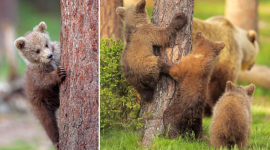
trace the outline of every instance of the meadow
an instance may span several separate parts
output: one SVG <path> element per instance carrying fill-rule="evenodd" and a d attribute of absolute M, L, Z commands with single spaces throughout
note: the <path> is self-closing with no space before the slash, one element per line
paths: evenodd
<path fill-rule="evenodd" d="M 101 138 L 100 140 L 101 150 L 133 150 L 137 149 L 142 150 L 146 149 L 161 150 L 173 150 L 177 149 L 182 150 L 196 149 L 200 150 L 207 149 L 214 149 L 209 144 L 209 126 L 212 118 L 203 118 L 203 125 L 205 137 L 202 141 L 188 141 L 179 137 L 179 138 L 171 140 L 161 137 L 156 136 L 153 143 L 151 147 L 147 148 L 143 148 L 140 142 L 142 137 L 136 130 L 124 129 L 120 127 L 116 127 L 111 129 L 105 129 L 101 131 Z M 249 140 L 249 144 L 248 149 L 265 150 L 270 149 L 270 90 L 257 86 L 255 91 L 254 96 L 252 107 L 252 119 L 251 132 Z M 259 23 L 258 21 L 259 29 L 259 38 L 260 50 L 256 60 L 256 64 L 265 65 L 270 66 L 269 55 L 270 57 L 270 1 L 264 0 L 259 0 L 258 12 L 259 14 Z M 194 18 L 206 19 L 213 16 L 220 15 L 224 14 L 225 4 L 224 0 L 217 1 L 213 0 L 202 0 L 198 1 L 195 1 L 194 14 Z M 152 13 L 152 8 L 147 8 L 150 17 Z M 237 83 L 240 85 L 247 85 L 247 83 Z M 235 147 L 234 149 L 239 149 Z"/>

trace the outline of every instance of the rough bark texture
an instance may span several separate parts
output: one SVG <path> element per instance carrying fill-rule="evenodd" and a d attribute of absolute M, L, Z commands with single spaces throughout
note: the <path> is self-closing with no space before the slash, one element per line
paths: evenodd
<path fill-rule="evenodd" d="M 98 119 L 99 115 L 98 111 L 99 101 L 98 103 L 99 87 L 99 77 L 98 73 L 99 57 L 99 31 L 98 33 L 99 25 L 99 4 L 98 0 L 61 0 L 61 17 L 62 15 L 61 24 L 61 47 L 62 51 L 61 60 L 63 65 L 67 72 L 67 76 L 64 83 L 62 85 L 60 91 L 60 107 L 59 111 L 60 115 L 60 122 L 59 126 L 60 130 L 60 150 L 75 150 L 98 149 L 99 136 L 99 124 Z"/>
<path fill-rule="evenodd" d="M 123 24 L 122 22 L 115 12 L 117 7 L 122 6 L 123 6 L 123 0 L 101 0 L 100 3 L 101 3 L 100 6 L 100 37 L 104 39 L 107 38 L 112 38 L 116 40 L 118 38 L 123 40 Z"/>
<path fill-rule="evenodd" d="M 243 71 L 239 74 L 238 81 L 241 82 L 245 82 L 252 83 L 259 86 L 269 89 L 270 89 L 270 68 L 266 66 L 254 65 L 250 71 Z"/>
<path fill-rule="evenodd" d="M 188 17 L 188 23 L 178 32 L 176 37 L 172 39 L 168 47 L 166 48 L 156 48 L 156 51 L 160 51 L 161 56 L 167 63 L 171 64 L 176 63 L 180 60 L 182 56 L 187 55 L 192 48 L 191 33 L 192 35 L 192 22 L 193 16 L 194 0 L 169 0 L 165 1 L 161 0 L 156 0 L 154 6 L 153 11 L 152 22 L 157 25 L 161 27 L 166 27 L 170 22 L 174 14 L 178 12 L 184 12 Z M 143 119 L 143 138 L 142 142 L 144 146 L 150 146 L 152 142 L 152 138 L 156 135 L 160 134 L 164 131 L 163 120 L 163 113 L 166 108 L 173 102 L 176 90 L 176 84 L 173 79 L 167 76 L 162 75 L 155 92 L 154 99 L 150 103 L 148 102 L 142 101 L 141 106 L 140 115 Z"/>
<path fill-rule="evenodd" d="M 258 4 L 258 0 L 226 0 L 225 13 L 225 17 L 229 19 L 231 21 L 236 25 L 244 29 L 249 30 L 251 29 L 256 31 L 258 34 L 258 25 L 257 27 L 258 21 L 258 10 L 257 12 Z"/>

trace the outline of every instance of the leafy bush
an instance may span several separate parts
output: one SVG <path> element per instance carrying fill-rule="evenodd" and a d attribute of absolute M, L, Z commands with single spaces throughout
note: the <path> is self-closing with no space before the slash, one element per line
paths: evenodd
<path fill-rule="evenodd" d="M 136 91 L 132 87 L 128 85 L 121 72 L 120 61 L 121 53 L 123 49 L 124 45 L 121 40 L 114 41 L 113 39 L 109 39 L 103 40 L 102 38 L 101 42 L 100 55 L 100 126 L 102 130 L 107 128 L 111 128 L 113 126 L 121 126 L 126 128 L 135 127 L 137 128 L 141 126 L 138 116 L 140 106 L 140 102 L 136 96 Z"/>

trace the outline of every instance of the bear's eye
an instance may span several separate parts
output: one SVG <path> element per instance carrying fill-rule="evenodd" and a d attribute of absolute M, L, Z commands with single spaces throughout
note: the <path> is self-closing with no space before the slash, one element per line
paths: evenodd
<path fill-rule="evenodd" d="M 37 49 L 36 52 L 38 55 L 40 53 L 40 49 Z"/>
<path fill-rule="evenodd" d="M 45 47 L 48 48 L 48 44 L 46 44 Z"/>

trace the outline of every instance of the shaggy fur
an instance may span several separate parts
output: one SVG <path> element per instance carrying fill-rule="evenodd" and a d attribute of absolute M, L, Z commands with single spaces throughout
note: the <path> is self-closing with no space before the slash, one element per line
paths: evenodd
<path fill-rule="evenodd" d="M 170 68 L 169 73 L 173 79 L 177 81 L 178 88 L 176 98 L 173 104 L 170 105 L 164 112 L 163 117 L 163 121 L 165 130 L 169 129 L 168 134 L 170 139 L 176 137 L 180 134 L 184 135 L 186 134 L 190 135 L 193 131 L 195 134 L 195 138 L 197 139 L 202 137 L 202 117 L 203 110 L 207 97 L 208 87 L 210 79 L 214 66 L 214 61 L 220 52 L 225 46 L 224 42 L 213 42 L 205 38 L 205 36 L 200 32 L 195 34 L 195 39 L 192 52 L 187 56 L 181 59 L 178 64 Z"/>
<path fill-rule="evenodd" d="M 55 112 L 59 106 L 59 87 L 66 75 L 66 71 L 63 67 L 59 66 L 60 62 L 60 52 L 61 54 L 60 45 L 58 42 L 51 42 L 48 33 L 45 31 L 47 27 L 45 23 L 41 22 L 38 26 L 35 27 L 33 31 L 26 34 L 25 37 L 21 37 L 16 40 L 14 44 L 18 49 L 21 55 L 27 64 L 26 69 L 26 89 L 27 95 L 30 100 L 34 112 L 37 117 L 44 128 L 47 134 L 55 146 L 58 148 L 59 134 Z"/>
<path fill-rule="evenodd" d="M 218 149 L 222 146 L 223 147 L 227 147 L 232 148 L 236 143 L 239 148 L 247 148 L 251 122 L 252 115 L 251 114 L 251 107 L 252 95 L 256 87 L 252 84 L 246 87 L 236 86 L 229 80 L 226 84 L 226 91 L 216 104 L 214 108 L 212 120 L 210 127 L 210 133 L 211 143 L 214 147 Z"/>
<path fill-rule="evenodd" d="M 145 8 L 146 3 L 145 0 L 141 0 L 136 4 L 126 7 L 118 7 L 116 11 L 119 17 L 121 18 L 125 25 L 125 47 L 122 53 L 121 60 L 121 65 L 123 72 L 124 76 L 129 84 L 133 86 L 137 91 L 140 95 L 143 100 L 150 101 L 153 96 L 155 88 L 159 79 L 160 72 L 168 74 L 168 70 L 169 66 L 162 61 L 159 57 L 154 55 L 153 50 L 153 46 L 165 46 L 169 41 L 169 37 L 178 30 L 182 28 L 186 24 L 187 20 L 186 16 L 183 14 L 177 14 L 173 17 L 172 21 L 168 27 L 164 28 L 159 28 L 152 24 L 151 24 L 146 11 Z"/>
<path fill-rule="evenodd" d="M 193 29 L 192 33 L 194 38 L 195 33 L 199 31 L 203 32 L 210 40 L 217 41 L 224 41 L 226 45 L 224 49 L 216 59 L 215 67 L 210 83 L 209 92 L 210 98 L 207 102 L 207 107 L 205 108 L 205 112 L 207 116 L 211 115 L 213 106 L 225 90 L 225 86 L 227 81 L 237 82 L 236 81 L 241 70 L 246 70 L 250 69 L 253 65 L 258 51 L 258 44 L 256 38 L 256 32 L 252 30 L 246 31 L 233 25 L 230 21 L 225 18 L 220 16 L 216 16 L 208 19 L 204 21 L 194 18 L 193 21 Z"/>

